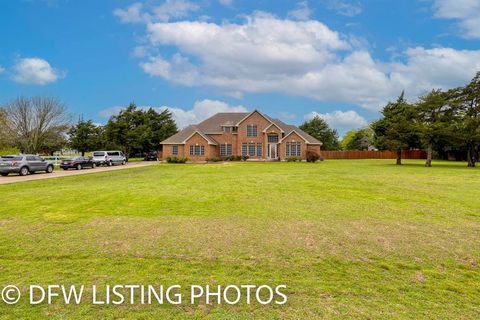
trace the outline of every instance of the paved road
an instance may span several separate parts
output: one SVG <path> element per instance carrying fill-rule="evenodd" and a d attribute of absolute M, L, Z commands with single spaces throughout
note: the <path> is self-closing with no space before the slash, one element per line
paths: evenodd
<path fill-rule="evenodd" d="M 159 163 L 155 161 L 143 161 L 141 162 L 132 162 L 125 165 L 118 165 L 110 167 L 98 167 L 94 169 L 87 169 L 77 170 L 71 169 L 67 171 L 57 168 L 53 173 L 49 174 L 43 172 L 39 172 L 34 174 L 30 174 L 26 176 L 20 176 L 16 174 L 11 174 L 6 177 L 0 176 L 0 185 L 5 184 L 21 182 L 27 181 L 47 179 L 69 176 L 77 175 L 90 174 L 109 171 L 119 170 L 142 167 L 153 165 Z"/>

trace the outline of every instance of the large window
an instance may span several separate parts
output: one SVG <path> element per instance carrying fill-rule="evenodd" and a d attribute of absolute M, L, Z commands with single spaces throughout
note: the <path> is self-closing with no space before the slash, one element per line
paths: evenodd
<path fill-rule="evenodd" d="M 247 125 L 247 136 L 250 137 L 256 137 L 257 135 L 257 125 Z"/>
<path fill-rule="evenodd" d="M 220 156 L 229 156 L 233 154 L 232 151 L 232 144 L 221 144 L 220 147 Z"/>
<path fill-rule="evenodd" d="M 178 155 L 178 145 L 173 145 L 172 148 L 172 155 L 176 155 L 174 156 Z"/>
<path fill-rule="evenodd" d="M 193 156 L 203 156 L 205 152 L 205 149 L 203 145 L 190 145 L 190 155 Z"/>
<path fill-rule="evenodd" d="M 242 143 L 242 156 L 247 156 L 248 154 L 247 143 Z"/>
<path fill-rule="evenodd" d="M 271 143 L 278 143 L 279 140 L 278 135 L 268 135 L 268 142 Z"/>
<path fill-rule="evenodd" d="M 251 156 L 255 156 L 255 143 L 249 143 L 248 146 L 248 156 L 253 157 Z"/>
<path fill-rule="evenodd" d="M 295 156 L 296 157 L 300 157 L 301 155 L 301 143 L 299 142 L 286 142 L 286 157 L 291 157 Z"/>
<path fill-rule="evenodd" d="M 262 143 L 257 143 L 257 155 L 258 157 L 262 157 L 263 148 Z"/>

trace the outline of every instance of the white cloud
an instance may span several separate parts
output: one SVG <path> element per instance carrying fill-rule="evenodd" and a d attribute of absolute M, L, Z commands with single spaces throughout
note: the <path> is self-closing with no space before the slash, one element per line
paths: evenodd
<path fill-rule="evenodd" d="M 476 0 L 433 0 L 434 4 L 435 16 L 439 18 L 458 20 L 458 24 L 462 31 L 462 36 L 466 38 L 480 38 L 480 1 Z"/>
<path fill-rule="evenodd" d="M 33 84 L 44 85 L 55 81 L 64 76 L 64 74 L 53 68 L 51 66 L 46 60 L 39 58 L 25 58 L 19 59 L 16 63 L 13 68 L 13 72 L 12 79 L 16 82 L 26 84 Z"/>
<path fill-rule="evenodd" d="M 147 47 L 143 46 L 136 46 L 132 52 L 132 55 L 135 57 L 140 58 L 144 58 L 148 56 L 149 56 L 149 52 Z"/>
<path fill-rule="evenodd" d="M 121 9 L 119 8 L 114 10 L 113 13 L 116 16 L 124 23 L 138 23 L 148 21 L 149 19 L 148 15 L 141 12 L 143 8 L 143 4 L 141 3 L 134 3 L 125 9 Z"/>
<path fill-rule="evenodd" d="M 293 113 L 287 112 L 280 112 L 279 115 L 280 118 L 284 120 L 293 120 L 297 118 L 297 115 Z"/>
<path fill-rule="evenodd" d="M 296 9 L 292 10 L 293 11 L 288 12 L 288 16 L 295 19 L 300 20 L 308 20 L 312 14 L 312 10 L 310 9 L 308 5 L 308 1 L 302 1 L 297 4 L 297 5 Z"/>
<path fill-rule="evenodd" d="M 247 112 L 246 108 L 242 106 L 232 106 L 222 101 L 205 99 L 200 101 L 195 102 L 192 109 L 186 110 L 182 108 L 165 106 L 159 107 L 151 107 L 158 111 L 162 111 L 168 109 L 172 114 L 179 128 L 185 127 L 191 124 L 196 124 L 220 112 Z M 99 116 L 107 119 L 114 115 L 117 115 L 124 107 L 115 106 L 110 108 L 105 109 L 99 112 Z M 140 106 L 139 109 L 146 109 L 151 108 L 148 106 Z"/>
<path fill-rule="evenodd" d="M 163 78 L 171 82 L 187 86 L 201 86 L 214 88 L 228 95 L 239 97 L 244 93 L 270 93 L 274 92 L 295 96 L 309 97 L 322 102 L 355 104 L 371 110 L 379 110 L 387 101 L 395 98 L 402 90 L 406 90 L 407 97 L 412 97 L 435 88 L 446 88 L 462 85 L 470 80 L 480 68 L 480 50 L 459 50 L 448 48 L 409 48 L 397 56 L 398 61 L 379 61 L 374 59 L 367 49 L 369 45 L 359 45 L 358 39 L 342 35 L 316 20 L 299 21 L 279 18 L 265 12 L 255 12 L 240 23 L 225 22 L 220 24 L 202 21 L 159 22 L 146 24 L 147 34 L 151 48 L 156 49 L 166 46 L 177 48 L 171 56 L 153 55 L 142 59 L 139 66 L 150 76 Z"/>
<path fill-rule="evenodd" d="M 5 72 L 5 67 L 4 69 L 1 65 L 0 68 L 0 74 L 4 72 Z"/>
<path fill-rule="evenodd" d="M 352 3 L 347 0 L 330 0 L 327 4 L 328 8 L 335 11 L 339 14 L 346 16 L 351 17 L 358 15 L 362 13 L 362 7 L 357 2 L 356 4 Z"/>
<path fill-rule="evenodd" d="M 341 132 L 345 132 L 349 130 L 366 126 L 368 122 L 354 110 L 344 111 L 337 110 L 332 112 L 322 114 L 317 112 L 310 112 L 309 114 L 305 115 L 305 119 L 309 120 L 317 116 L 325 120 L 329 125 L 331 127 L 340 131 Z"/>
<path fill-rule="evenodd" d="M 138 2 L 131 5 L 125 9 L 118 8 L 113 11 L 113 14 L 119 18 L 124 23 L 139 23 L 143 22 L 146 23 L 159 21 L 164 22 L 170 21 L 172 19 L 176 19 L 186 17 L 192 12 L 197 11 L 200 7 L 196 4 L 187 0 L 166 0 L 162 5 L 145 7 L 144 4 Z"/>

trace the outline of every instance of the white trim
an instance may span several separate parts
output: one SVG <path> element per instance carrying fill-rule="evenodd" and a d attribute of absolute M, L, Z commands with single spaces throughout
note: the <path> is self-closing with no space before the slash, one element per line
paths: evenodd
<path fill-rule="evenodd" d="M 252 111 L 250 114 L 249 114 L 246 116 L 235 125 L 235 126 L 239 126 L 240 124 L 241 123 L 248 118 L 253 114 L 255 113 L 255 112 L 259 114 L 270 123 L 274 123 L 273 122 L 260 112 L 257 110 Z"/>
<path fill-rule="evenodd" d="M 301 138 L 305 141 L 306 144 L 311 144 L 313 143 L 309 143 L 308 140 L 307 140 L 302 136 L 295 130 L 292 130 L 291 132 L 279 141 L 279 143 L 281 143 L 289 136 L 293 133 L 295 133 Z"/>
<path fill-rule="evenodd" d="M 199 131 L 197 130 L 195 131 L 188 137 L 184 140 L 182 144 L 186 144 L 186 143 L 191 137 L 197 133 L 205 139 L 209 145 L 218 145 L 217 143 L 213 143 L 209 141 L 211 140 Z"/>
<path fill-rule="evenodd" d="M 280 128 L 280 132 L 284 133 L 284 130 L 278 126 L 278 125 L 273 122 L 270 122 L 272 123 L 261 132 L 267 133 L 267 130 L 273 125 L 277 127 L 279 130 Z"/>

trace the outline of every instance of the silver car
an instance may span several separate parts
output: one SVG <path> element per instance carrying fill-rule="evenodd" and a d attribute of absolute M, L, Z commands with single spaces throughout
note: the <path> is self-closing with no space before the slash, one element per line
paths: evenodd
<path fill-rule="evenodd" d="M 52 173 L 54 169 L 54 164 L 41 158 L 40 156 L 32 155 L 9 155 L 0 157 L 0 176 L 6 176 L 10 173 L 17 173 L 21 175 L 21 176 L 25 176 L 31 173 L 42 171 L 49 173 Z"/>
<path fill-rule="evenodd" d="M 125 165 L 127 161 L 127 160 L 124 154 L 120 151 L 94 151 L 92 155 L 93 157 L 93 162 L 94 162 L 98 165 L 106 165 L 111 166 L 116 164 L 120 164 Z"/>

